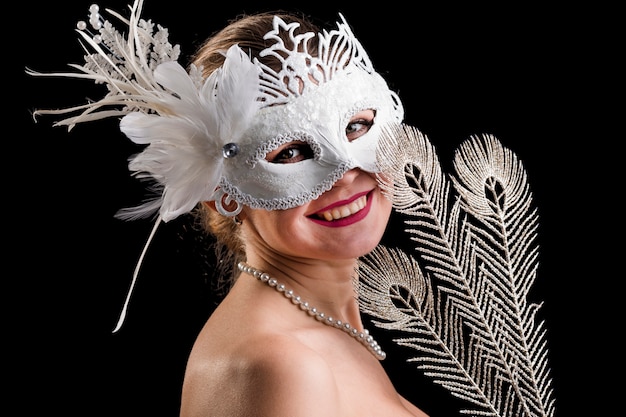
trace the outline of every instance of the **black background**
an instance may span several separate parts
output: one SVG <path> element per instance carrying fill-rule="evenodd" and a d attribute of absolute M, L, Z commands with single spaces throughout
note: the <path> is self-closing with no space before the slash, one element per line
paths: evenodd
<path fill-rule="evenodd" d="M 618 293 L 624 270 L 610 267 L 612 259 L 619 259 L 620 191 L 612 186 L 620 166 L 610 157 L 619 156 L 621 136 L 605 128 L 611 121 L 623 119 L 623 94 L 612 76 L 623 50 L 613 46 L 618 27 L 612 22 L 617 12 L 603 8 L 548 7 L 522 3 L 491 6 L 478 3 L 448 4 L 381 2 L 374 4 L 275 2 L 176 3 L 147 0 L 142 15 L 170 29 L 170 42 L 182 45 L 182 64 L 204 39 L 240 13 L 283 8 L 302 11 L 332 23 L 343 13 L 379 71 L 403 100 L 407 123 L 418 127 L 435 145 L 445 169 L 449 169 L 455 147 L 472 134 L 492 133 L 523 160 L 540 215 L 540 270 L 531 298 L 543 302 L 540 315 L 545 320 L 557 416 L 607 414 L 615 391 L 606 375 L 618 372 L 623 350 L 615 339 L 624 325 L 615 324 L 618 306 L 609 295 Z M 73 131 L 51 127 L 54 117 L 40 117 L 35 124 L 30 112 L 37 108 L 62 108 L 102 96 L 102 90 L 87 81 L 27 77 L 25 67 L 44 72 L 67 71 L 67 64 L 84 62 L 74 29 L 76 22 L 87 18 L 89 2 L 74 1 L 18 4 L 17 29 L 5 32 L 5 108 L 5 193 L 3 208 L 6 229 L 5 328 L 8 397 L 22 416 L 48 412 L 60 415 L 134 415 L 177 416 L 184 363 L 197 331 L 213 308 L 208 260 L 199 236 L 189 231 L 188 219 L 183 217 L 160 228 L 146 258 L 123 330 L 112 334 L 136 261 L 152 227 L 151 221 L 123 222 L 112 218 L 118 209 L 139 203 L 144 189 L 127 175 L 126 158 L 136 150 L 122 134 L 114 120 L 78 126 Z M 420 376 L 414 364 L 403 362 L 410 353 L 394 346 L 389 334 L 372 329 L 389 355 L 384 363 L 399 390 L 433 417 L 455 415 L 456 400 Z M 113 0 L 102 5 L 127 14 L 127 1 Z"/>

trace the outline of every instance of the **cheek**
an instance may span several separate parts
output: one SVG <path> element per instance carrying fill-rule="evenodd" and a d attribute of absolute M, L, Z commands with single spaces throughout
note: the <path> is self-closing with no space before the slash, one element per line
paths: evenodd
<path fill-rule="evenodd" d="M 261 241 L 263 245 L 269 246 L 278 249 L 287 248 L 293 246 L 302 232 L 302 226 L 300 223 L 304 218 L 303 214 L 298 212 L 298 208 L 293 209 L 267 211 L 261 210 L 256 210 L 250 214 L 248 219 L 254 236 Z"/>

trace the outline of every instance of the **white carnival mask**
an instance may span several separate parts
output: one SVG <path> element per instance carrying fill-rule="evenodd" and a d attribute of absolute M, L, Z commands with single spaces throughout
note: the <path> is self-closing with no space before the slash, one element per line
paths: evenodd
<path fill-rule="evenodd" d="M 347 170 L 357 168 L 376 173 L 376 150 L 381 128 L 387 124 L 401 122 L 404 110 L 398 97 L 374 70 L 367 55 L 342 16 L 336 30 L 293 35 L 298 23 L 287 23 L 275 16 L 272 30 L 263 38 L 275 41 L 260 56 L 272 55 L 282 61 L 282 68 L 277 73 L 256 59 L 252 60 L 236 45 L 225 51 L 225 64 L 203 81 L 200 68 L 192 66 L 189 74 L 177 62 L 178 48 L 167 43 L 167 30 L 159 26 L 155 34 L 152 22 L 139 19 L 142 1 L 137 0 L 133 6 L 126 39 L 98 14 L 97 6 L 92 6 L 91 24 L 99 30 L 99 38 L 90 35 L 81 26 L 79 32 L 96 52 L 88 56 L 86 66 L 74 66 L 86 74 L 64 73 L 55 75 L 92 79 L 109 84 L 109 94 L 101 100 L 77 108 L 37 113 L 60 113 L 85 109 L 81 115 L 60 121 L 57 125 L 73 126 L 78 123 L 107 117 L 123 115 L 119 128 L 135 143 L 147 145 L 143 151 L 132 158 L 128 166 L 138 177 L 154 179 L 161 194 L 158 199 L 126 211 L 125 218 L 142 217 L 158 210 L 161 218 L 168 221 L 192 210 L 201 201 L 214 201 L 222 214 L 236 215 L 243 205 L 271 210 L 293 208 L 316 198 L 331 187 Z M 313 151 L 313 157 L 296 163 L 281 164 L 266 161 L 266 154 L 291 141 L 305 141 Z M 375 112 L 374 123 L 367 133 L 350 143 L 346 136 L 345 128 L 356 113 L 369 109 Z M 309 54 L 306 42 L 312 38 L 318 39 L 318 50 L 315 57 Z M 289 33 L 289 46 L 277 35 L 282 32 Z M 228 213 L 226 207 L 234 200 L 238 208 Z M 100 111 L 102 107 L 118 107 L 114 110 Z M 114 12 L 108 11 L 122 20 L 127 21 Z"/>
<path fill-rule="evenodd" d="M 280 31 L 292 32 L 297 23 L 287 24 L 275 16 L 273 31 L 267 34 L 266 38 L 277 40 L 276 44 L 261 53 L 279 56 L 281 52 L 286 54 L 281 71 L 275 74 L 254 60 L 261 70 L 260 77 L 263 87 L 260 98 L 263 105 L 255 115 L 250 126 L 233 145 L 240 152 L 225 160 L 220 187 L 236 201 L 251 207 L 273 210 L 295 207 L 314 199 L 327 190 L 349 169 L 358 168 L 372 172 L 376 172 L 376 148 L 381 126 L 388 123 L 401 121 L 403 112 L 399 99 L 388 87 L 380 75 L 374 72 L 365 52 L 349 30 L 344 20 L 338 30 L 318 35 L 319 43 L 319 58 L 297 50 L 307 37 L 294 38 L 292 49 L 287 49 L 276 35 Z M 267 153 L 290 141 L 306 141 L 313 151 L 313 158 L 290 164 L 276 164 L 266 160 Z M 359 112 L 368 109 L 375 110 L 375 119 L 371 129 L 366 134 L 351 142 L 347 139 L 345 130 L 352 117 Z M 346 46 L 346 53 L 337 55 L 334 45 Z"/>

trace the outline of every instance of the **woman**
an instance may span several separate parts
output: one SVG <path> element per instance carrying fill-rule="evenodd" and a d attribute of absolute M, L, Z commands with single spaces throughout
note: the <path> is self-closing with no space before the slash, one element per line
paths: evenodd
<path fill-rule="evenodd" d="M 325 320 L 310 311 L 313 306 L 326 317 L 346 323 L 359 332 L 364 331 L 355 295 L 354 276 L 357 258 L 371 251 L 382 238 L 391 210 L 391 202 L 382 195 L 375 174 L 358 167 L 346 171 L 331 187 L 316 198 L 289 209 L 266 210 L 243 206 L 235 221 L 217 212 L 214 201 L 204 203 L 207 223 L 220 242 L 228 242 L 246 264 L 241 263 L 243 273 L 201 331 L 190 355 L 183 388 L 181 416 L 233 416 L 240 415 L 277 416 L 361 416 L 370 415 L 421 416 L 426 415 L 397 393 L 377 358 L 385 354 L 373 342 L 361 343 L 357 338 L 334 326 L 323 325 Z M 275 22 L 274 14 L 250 15 L 234 22 L 212 38 L 202 47 L 195 60 L 196 65 L 204 66 L 206 76 L 223 64 L 223 51 L 236 43 L 256 57 L 267 45 L 263 38 Z M 345 141 L 352 142 L 367 135 L 376 118 L 376 109 L 365 107 L 355 112 L 349 107 L 336 106 L 332 113 L 353 113 L 345 126 Z M 311 146 L 304 141 L 288 141 L 267 154 L 264 159 L 272 164 L 292 164 L 295 168 L 312 157 Z M 277 16 L 288 24 L 296 21 L 298 33 L 320 33 L 311 23 L 296 16 L 281 14 Z M 260 279 L 260 270 L 278 281 L 285 289 L 280 292 Z M 289 134 L 289 130 L 279 125 L 270 127 L 278 134 Z M 293 290 L 292 301 L 278 294 Z M 358 98 L 367 97 L 361 92 L 355 92 Z M 305 91 L 300 99 L 308 98 Z"/>
<path fill-rule="evenodd" d="M 250 15 L 232 22 L 201 46 L 188 72 L 177 63 L 178 49 L 168 44 L 166 31 L 140 19 L 141 0 L 134 3 L 125 42 L 120 42 L 120 34 L 100 16 L 98 6 L 92 6 L 90 24 L 100 33 L 94 37 L 84 24 L 78 25 L 84 40 L 94 48 L 80 76 L 109 84 L 108 96 L 79 108 L 39 113 L 84 112 L 57 123 L 70 126 L 104 117 L 123 116 L 119 127 L 132 141 L 146 146 L 128 165 L 140 177 L 156 181 L 157 199 L 119 214 L 124 219 L 159 213 L 157 224 L 200 209 L 206 227 L 233 255 L 219 260 L 234 270 L 232 288 L 198 335 L 188 362 L 182 391 L 181 416 L 425 416 L 423 412 L 398 394 L 380 363 L 386 355 L 364 329 L 355 292 L 357 259 L 375 248 L 383 236 L 391 211 L 391 202 L 383 195 L 377 176 L 376 148 L 383 126 L 402 121 L 403 109 L 398 97 L 374 70 L 368 57 L 342 17 L 336 28 L 323 31 L 301 16 L 284 13 Z"/>

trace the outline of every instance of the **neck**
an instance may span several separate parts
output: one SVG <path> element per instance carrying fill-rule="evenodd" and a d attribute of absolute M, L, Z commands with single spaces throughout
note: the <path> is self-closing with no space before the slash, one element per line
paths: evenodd
<path fill-rule="evenodd" d="M 319 309 L 330 315 L 352 323 L 355 327 L 362 328 L 360 314 L 356 298 L 357 294 L 354 285 L 356 274 L 356 260 L 330 262 L 313 260 L 287 259 L 283 258 L 279 259 L 249 255 L 247 263 L 262 271 L 266 272 L 312 304 L 316 305 Z"/>
<path fill-rule="evenodd" d="M 365 328 L 363 328 L 359 318 L 359 326 L 354 325 L 346 320 L 325 312 L 310 303 L 290 288 L 266 272 L 251 266 L 241 261 L 238 265 L 239 270 L 252 276 L 284 296 L 298 309 L 321 323 L 332 327 L 344 332 L 369 350 L 377 359 L 382 360 L 386 357 L 385 353 Z M 356 300 L 352 303 L 356 304 Z"/>

